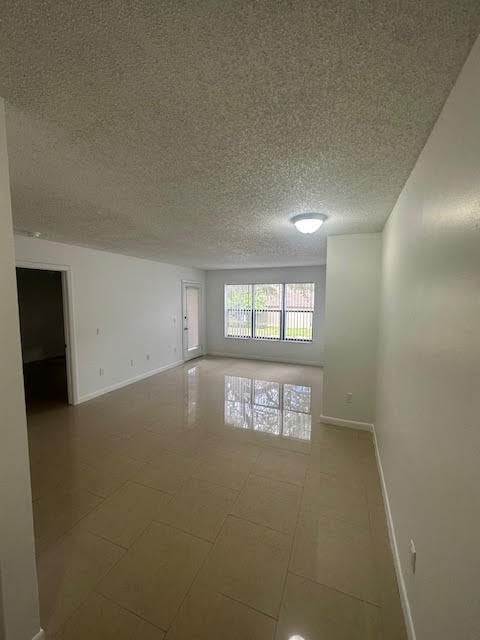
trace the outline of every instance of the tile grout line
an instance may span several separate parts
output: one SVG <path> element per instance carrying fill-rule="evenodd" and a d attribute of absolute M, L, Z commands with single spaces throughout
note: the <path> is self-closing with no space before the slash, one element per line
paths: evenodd
<path fill-rule="evenodd" d="M 101 502 L 86 513 L 73 523 L 74 524 L 62 533 L 43 550 L 37 553 L 35 548 L 35 555 L 37 562 L 42 555 L 48 552 L 61 542 L 65 538 L 72 533 L 72 532 L 86 517 L 92 513 L 105 502 L 106 498 L 101 498 Z M 100 497 L 90 492 L 89 492 L 96 497 Z M 35 530 L 35 524 L 34 526 L 34 532 Z M 36 545 L 36 539 L 35 541 L 35 547 Z M 115 546 L 121 546 L 120 544 Z"/>
<path fill-rule="evenodd" d="M 105 573 L 102 577 L 97 580 L 88 593 L 82 601 L 78 608 L 83 604 L 91 593 L 97 593 L 103 597 L 107 597 L 104 593 L 98 590 L 100 584 L 129 553 L 135 543 L 143 534 L 146 530 L 154 521 L 152 519 L 127 549 L 96 534 L 89 532 L 90 534 L 121 548 L 124 552 L 120 557 Z M 133 614 L 142 619 L 138 614 L 127 607 L 123 604 L 122 605 L 111 598 L 107 598 L 112 602 Z M 157 628 L 166 633 L 165 630 L 157 625 L 152 625 Z M 152 623 L 144 618 L 146 622 Z M 72 616 L 69 616 L 68 620 Z"/>
<path fill-rule="evenodd" d="M 298 577 L 302 579 L 307 580 L 312 583 L 336 592 L 360 602 L 368 604 L 378 609 L 382 608 L 380 604 L 364 599 L 352 594 L 322 582 L 318 581 L 289 569 L 289 573 Z"/>
<path fill-rule="evenodd" d="M 255 612 L 259 614 L 267 617 L 272 620 L 276 622 L 278 621 L 278 617 L 273 616 L 259 609 L 232 596 L 221 591 L 214 591 L 222 596 Z"/>
<path fill-rule="evenodd" d="M 135 483 L 131 480 L 126 480 L 106 498 L 102 498 L 101 502 L 74 523 L 72 527 L 62 534 L 51 546 L 52 547 L 60 541 L 63 537 L 72 533 L 72 531 L 98 509 L 103 506 L 109 499 L 122 489 L 129 483 L 138 484 L 138 486 L 145 486 L 138 483 Z M 126 547 L 123 545 L 95 532 L 95 533 L 86 528 L 88 533 L 104 540 L 127 551 L 146 529 L 142 529 L 141 533 L 132 541 L 130 547 Z"/>
<path fill-rule="evenodd" d="M 201 571 L 206 564 L 208 560 L 214 549 L 215 543 L 209 542 L 210 548 L 204 559 L 201 563 L 193 578 L 180 603 L 177 610 L 165 632 L 167 634 L 178 617 L 182 607 L 187 598 L 190 594 L 195 583 Z M 219 533 L 216 537 L 218 538 Z"/>
<path fill-rule="evenodd" d="M 224 518 L 221 526 L 219 529 L 213 542 L 209 541 L 211 546 L 203 562 L 196 573 L 180 604 L 174 617 L 166 632 L 168 633 L 178 616 L 183 605 L 187 598 L 192 592 L 193 587 L 198 578 L 202 569 L 206 566 L 207 562 L 213 553 L 218 540 L 225 526 L 226 521 L 230 517 L 235 517 L 231 513 L 227 513 Z M 262 612 L 219 591 L 214 590 L 214 593 L 219 593 L 219 594 L 243 605 L 274 620 L 277 620 L 269 615 Z M 234 502 L 233 507 L 239 498 L 241 492 L 247 482 L 248 478 L 251 474 L 250 471 L 238 492 Z M 243 518 L 237 518 L 241 520 Z M 271 529 L 273 531 L 277 530 Z"/>
<path fill-rule="evenodd" d="M 304 482 L 301 488 L 301 493 L 293 535 L 290 550 L 289 556 L 287 564 L 287 568 L 285 574 L 279 608 L 277 624 L 276 625 L 276 633 L 278 630 L 279 622 L 283 604 L 285 597 L 286 585 L 291 562 L 294 550 L 298 526 L 300 518 L 300 514 L 302 507 L 304 497 L 306 476 L 306 472 L 305 470 Z"/>
<path fill-rule="evenodd" d="M 275 478 L 271 476 L 262 474 L 261 472 L 257 472 L 257 473 L 254 471 L 250 472 L 250 476 L 251 475 L 275 482 L 286 484 L 292 486 L 299 488 L 303 488 L 303 483 L 301 484 L 296 483 L 281 479 Z"/>
<path fill-rule="evenodd" d="M 243 521 L 255 526 L 260 527 L 281 535 L 286 536 L 293 539 L 295 531 L 295 529 L 292 534 L 275 528 L 265 524 L 254 521 L 239 515 L 230 512 L 227 516 L 235 519 Z"/>
<path fill-rule="evenodd" d="M 192 592 L 193 587 L 202 569 L 203 569 L 213 552 L 219 537 L 223 529 L 224 529 L 225 523 L 230 514 L 228 512 L 224 518 L 222 524 L 219 528 L 214 541 L 208 541 L 211 546 L 202 563 L 195 575 L 180 604 L 173 619 L 165 633 L 167 634 L 177 618 L 183 605 L 187 598 Z M 241 489 L 238 492 L 234 502 L 238 499 Z M 201 540 L 206 541 L 202 538 L 197 538 Z"/>
<path fill-rule="evenodd" d="M 162 632 L 166 634 L 166 629 L 161 627 L 142 616 L 136 612 L 130 609 L 123 604 L 121 604 L 114 599 L 114 598 L 99 591 L 94 587 L 89 595 L 93 593 L 102 597 L 132 615 Z"/>
<path fill-rule="evenodd" d="M 123 558 L 128 550 L 121 546 L 111 542 L 102 537 L 92 533 L 88 532 L 91 535 L 98 538 L 108 542 L 113 545 L 119 548 L 124 552 L 116 562 L 108 569 L 106 571 L 85 595 L 80 601 L 77 607 L 75 607 L 71 615 L 68 616 L 65 620 L 59 627 L 56 632 L 61 631 L 70 618 L 78 611 L 92 593 L 96 592 L 96 588 L 98 585 Z"/>
<path fill-rule="evenodd" d="M 204 542 L 208 543 L 212 545 L 215 543 L 216 539 L 212 541 L 211 539 L 205 538 L 180 527 L 167 522 L 162 520 L 156 515 L 153 520 L 149 523 L 148 527 L 153 523 L 158 524 L 169 527 L 174 530 L 190 536 L 195 539 Z M 145 530 L 141 532 L 143 534 Z"/>

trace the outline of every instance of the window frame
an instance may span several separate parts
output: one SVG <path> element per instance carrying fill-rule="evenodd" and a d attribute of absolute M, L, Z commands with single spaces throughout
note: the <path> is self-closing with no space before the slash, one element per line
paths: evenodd
<path fill-rule="evenodd" d="M 253 283 L 243 282 L 225 282 L 223 292 L 224 298 L 224 338 L 234 340 L 250 340 L 268 342 L 277 342 L 303 344 L 312 344 L 314 340 L 315 296 L 316 283 L 311 281 L 299 281 L 293 282 L 290 281 L 286 282 L 257 282 Z M 289 311 L 286 307 L 286 286 L 294 284 L 309 284 L 313 286 L 313 293 L 314 301 L 312 310 L 305 310 L 312 314 L 312 329 L 311 338 L 307 339 L 285 338 L 286 324 L 286 315 Z M 280 296 L 281 305 L 280 312 L 280 338 L 259 337 L 255 337 L 255 287 L 266 285 L 278 285 L 281 287 Z M 250 319 L 250 336 L 240 336 L 228 335 L 228 323 L 227 288 L 230 286 L 239 286 L 250 287 L 251 308 Z"/>

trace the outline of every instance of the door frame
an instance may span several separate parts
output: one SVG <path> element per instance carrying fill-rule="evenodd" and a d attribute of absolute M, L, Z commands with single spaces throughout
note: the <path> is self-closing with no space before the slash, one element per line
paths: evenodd
<path fill-rule="evenodd" d="M 196 281 L 182 280 L 182 355 L 184 362 L 200 356 L 204 355 L 204 347 L 203 342 L 204 336 L 203 315 L 203 283 Z M 195 353 L 189 355 L 188 344 L 188 339 L 186 323 L 186 291 L 187 287 L 196 287 L 199 291 L 199 343 L 198 349 L 195 349 Z"/>
<path fill-rule="evenodd" d="M 73 280 L 71 267 L 67 265 L 33 262 L 20 260 L 15 263 L 15 267 L 38 270 L 60 271 L 62 284 L 62 296 L 65 344 L 67 386 L 68 394 L 68 405 L 74 405 L 78 404 L 79 395 L 78 390 L 77 361 L 77 351 L 76 346 L 74 318 L 73 297 Z"/>

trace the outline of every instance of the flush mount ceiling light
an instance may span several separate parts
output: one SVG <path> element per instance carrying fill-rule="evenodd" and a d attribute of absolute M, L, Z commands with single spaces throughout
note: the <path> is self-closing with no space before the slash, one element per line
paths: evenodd
<path fill-rule="evenodd" d="M 310 234 L 316 232 L 326 220 L 327 216 L 323 214 L 319 213 L 305 213 L 294 216 L 291 220 L 299 232 L 306 234 Z"/>

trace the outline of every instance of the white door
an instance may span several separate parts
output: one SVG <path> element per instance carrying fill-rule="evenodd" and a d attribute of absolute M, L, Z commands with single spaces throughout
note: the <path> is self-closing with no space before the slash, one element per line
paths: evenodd
<path fill-rule="evenodd" d="M 183 282 L 183 352 L 184 360 L 188 360 L 202 355 L 201 334 L 202 334 L 201 325 L 201 321 L 202 289 L 200 283 L 187 282 Z"/>

